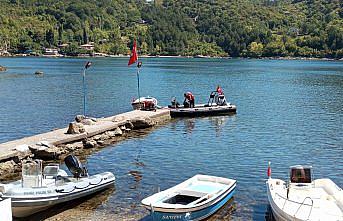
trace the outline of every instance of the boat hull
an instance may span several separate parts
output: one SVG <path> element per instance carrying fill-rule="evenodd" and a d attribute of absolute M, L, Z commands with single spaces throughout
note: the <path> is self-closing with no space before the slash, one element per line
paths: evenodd
<path fill-rule="evenodd" d="M 152 102 L 154 105 L 156 107 L 158 103 L 157 99 L 153 97 L 142 97 L 140 98 L 135 100 L 131 103 L 133 110 L 139 110 L 144 107 L 144 102 Z"/>
<path fill-rule="evenodd" d="M 11 203 L 11 199 L 7 199 L 3 200 L 0 199 L 0 208 L 1 220 L 6 221 L 11 221 L 12 219 Z"/>
<path fill-rule="evenodd" d="M 234 105 L 228 105 L 226 106 L 209 106 L 211 107 L 200 106 L 192 108 L 170 108 L 170 111 L 171 117 L 195 117 L 210 116 L 214 116 L 227 115 L 236 113 L 236 106 Z"/>
<path fill-rule="evenodd" d="M 268 200 L 270 204 L 273 215 L 276 221 L 290 221 L 288 220 L 297 221 L 304 221 L 307 219 L 298 219 L 298 218 L 287 213 L 282 210 L 274 201 L 272 195 L 273 194 L 271 188 L 273 188 L 271 184 L 267 181 L 266 182 L 267 190 L 267 194 Z"/>
<path fill-rule="evenodd" d="M 271 194 L 272 194 L 269 186 L 267 181 L 267 192 L 268 200 L 270 204 L 273 215 L 275 219 L 275 221 L 290 221 L 288 220 L 300 221 L 300 220 L 294 217 L 292 217 L 287 214 L 281 210 L 282 209 L 278 207 L 274 201 Z"/>
<path fill-rule="evenodd" d="M 88 182 L 89 185 L 82 188 L 76 188 L 76 185 L 73 190 L 69 191 L 61 189 L 63 192 L 58 192 L 54 190 L 55 193 L 52 192 L 45 196 L 26 197 L 25 195 L 9 196 L 4 195 L 3 198 L 10 198 L 12 201 L 12 213 L 14 217 L 26 217 L 38 212 L 42 211 L 48 208 L 61 203 L 67 202 L 81 198 L 111 187 L 115 183 L 115 178 L 112 173 L 112 176 L 108 177 L 109 174 L 105 174 L 103 177 L 107 179 L 101 179 L 101 182 L 95 185 Z M 47 192 L 51 190 L 47 188 L 39 188 L 35 191 Z M 87 181 L 82 183 L 83 184 L 87 184 Z"/>
<path fill-rule="evenodd" d="M 203 220 L 209 217 L 219 210 L 222 207 L 232 198 L 235 192 L 235 185 L 234 187 L 229 189 L 227 192 L 222 195 L 220 200 L 213 204 L 208 207 L 198 210 L 190 209 L 188 212 L 187 210 L 179 213 L 177 212 L 168 212 L 156 211 L 159 209 L 157 208 L 153 211 L 152 212 L 150 207 L 151 214 L 153 221 L 163 220 L 184 221 L 186 220 L 193 221 Z"/>

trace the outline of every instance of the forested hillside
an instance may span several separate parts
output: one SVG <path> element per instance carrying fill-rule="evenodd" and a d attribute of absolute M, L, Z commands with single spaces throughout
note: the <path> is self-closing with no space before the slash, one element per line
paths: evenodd
<path fill-rule="evenodd" d="M 338 58 L 343 58 L 343 2 L 339 0 L 203 0 L 158 0 L 152 1 L 136 0 L 0 0 L 0 48 L 7 47 L 10 52 L 21 53 L 29 50 L 40 53 L 47 47 L 57 47 L 64 44 L 61 53 L 72 55 L 90 52 L 78 47 L 82 44 L 94 42 L 94 51 L 112 54 L 127 54 L 135 37 L 141 54 L 160 55 L 195 55 L 260 57 L 279 56 L 323 57 Z"/>

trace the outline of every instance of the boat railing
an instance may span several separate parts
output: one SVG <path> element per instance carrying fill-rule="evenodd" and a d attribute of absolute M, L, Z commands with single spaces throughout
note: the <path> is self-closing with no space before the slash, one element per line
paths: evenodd
<path fill-rule="evenodd" d="M 290 202 L 292 203 L 299 204 L 299 206 L 297 210 L 293 216 L 295 217 L 295 216 L 303 205 L 310 206 L 311 208 L 307 219 L 308 219 L 312 211 L 313 205 L 313 200 L 309 197 L 305 197 L 303 201 L 301 203 L 296 201 L 291 200 L 277 193 L 274 194 L 277 196 L 285 200 L 282 208 L 283 210 L 286 204 L 286 202 Z M 305 203 L 306 199 L 310 199 L 311 200 L 311 204 L 309 204 Z"/>
<path fill-rule="evenodd" d="M 294 216 L 295 217 L 298 212 L 303 205 L 307 205 L 309 204 L 305 204 L 306 199 L 310 199 L 311 201 L 311 206 L 310 211 L 308 215 L 307 220 L 308 220 L 312 211 L 313 205 L 313 200 L 309 197 L 305 197 L 303 201 L 295 213 Z"/>
<path fill-rule="evenodd" d="M 303 203 L 305 202 L 302 203 L 295 201 L 289 199 L 277 193 L 274 194 L 280 198 L 284 199 L 285 201 L 284 206 L 283 204 L 283 209 L 287 201 L 292 202 L 290 203 L 295 203 L 300 205 L 304 204 L 303 205 L 309 206 L 313 206 L 313 200 L 311 205 L 309 204 Z M 307 196 L 305 199 L 308 198 Z"/>

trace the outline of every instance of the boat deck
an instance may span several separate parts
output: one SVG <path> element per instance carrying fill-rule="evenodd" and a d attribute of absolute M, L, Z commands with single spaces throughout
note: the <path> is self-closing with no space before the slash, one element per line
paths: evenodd
<path fill-rule="evenodd" d="M 228 186 L 220 183 L 214 183 L 202 181 L 198 181 L 197 183 L 193 183 L 193 184 L 185 188 L 187 190 L 195 191 L 208 194 L 213 193 L 215 193 L 224 190 Z"/>
<path fill-rule="evenodd" d="M 299 219 L 304 220 L 310 219 L 321 220 L 343 220 L 343 206 L 342 201 L 323 187 L 324 186 L 317 185 L 310 188 L 306 187 L 296 186 L 291 186 L 287 200 L 287 190 L 284 181 L 276 179 L 273 179 L 271 190 L 272 197 L 277 206 L 289 215 L 294 216 Z"/>

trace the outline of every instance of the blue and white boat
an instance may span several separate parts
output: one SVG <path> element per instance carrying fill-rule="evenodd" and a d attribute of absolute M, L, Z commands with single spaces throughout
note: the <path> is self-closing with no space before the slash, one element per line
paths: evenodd
<path fill-rule="evenodd" d="M 212 215 L 228 202 L 232 197 L 235 191 L 236 185 L 236 180 L 219 177 L 204 175 L 195 175 L 195 176 L 171 188 L 155 194 L 142 200 L 143 206 L 150 210 L 153 221 L 162 220 L 184 221 L 189 220 L 196 221 L 205 219 Z"/>

